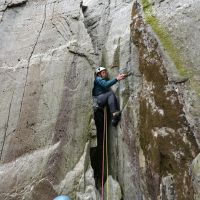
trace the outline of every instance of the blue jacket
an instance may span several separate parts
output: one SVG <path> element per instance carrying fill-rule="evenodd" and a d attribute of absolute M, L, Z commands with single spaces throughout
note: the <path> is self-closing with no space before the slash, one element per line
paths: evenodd
<path fill-rule="evenodd" d="M 107 92 L 110 91 L 110 87 L 115 84 L 117 83 L 117 79 L 115 78 L 111 80 L 107 80 L 102 78 L 98 76 L 97 76 L 94 81 L 94 85 L 92 93 L 93 96 L 97 96 L 99 95 Z"/>

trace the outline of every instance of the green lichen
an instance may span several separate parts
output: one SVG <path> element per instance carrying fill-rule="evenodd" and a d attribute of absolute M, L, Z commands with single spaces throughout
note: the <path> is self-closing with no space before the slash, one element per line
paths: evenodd
<path fill-rule="evenodd" d="M 178 50 L 175 46 L 172 40 L 166 30 L 161 24 L 157 18 L 153 15 L 153 11 L 151 3 L 147 0 L 142 0 L 143 8 L 144 8 L 145 18 L 146 22 L 151 25 L 152 28 L 159 38 L 161 43 L 168 53 L 171 59 L 172 59 L 176 66 L 181 76 L 187 76 L 190 74 L 184 65 L 184 63 L 180 56 L 180 54 Z"/>
<path fill-rule="evenodd" d="M 161 43 L 174 63 L 180 75 L 185 77 L 190 77 L 191 79 L 191 86 L 197 93 L 199 97 L 200 95 L 200 88 L 198 83 L 193 79 L 192 80 L 193 75 L 193 72 L 187 69 L 187 68 L 184 63 L 184 61 L 179 50 L 176 47 L 172 39 L 166 30 L 166 28 L 161 25 L 160 21 L 154 16 L 153 11 L 152 5 L 150 1 L 148 0 L 141 0 L 141 2 L 143 6 L 145 17 L 146 22 L 150 25 L 159 38 Z"/>
<path fill-rule="evenodd" d="M 156 106 L 151 103 L 146 95 L 142 94 L 140 99 L 139 118 L 139 134 L 140 144 L 145 156 L 147 184 L 148 192 L 152 199 L 156 199 L 159 193 L 160 180 L 156 178 L 155 173 L 160 177 L 166 176 L 171 173 L 174 177 L 174 181 L 176 192 L 178 199 L 188 199 L 188 197 L 192 197 L 194 192 L 192 188 L 191 178 L 188 172 L 188 163 L 190 163 L 198 153 L 198 146 L 194 137 L 191 129 L 187 129 L 187 121 L 184 116 L 183 106 L 179 101 L 177 93 L 173 90 L 165 92 L 165 89 L 168 84 L 168 78 L 166 73 L 159 73 L 163 66 L 162 58 L 161 54 L 154 36 L 147 30 L 142 18 L 139 16 L 136 20 L 136 18 L 133 19 L 132 35 L 133 33 L 134 42 L 137 46 L 139 50 L 139 67 L 146 80 L 153 83 L 152 93 L 150 94 L 154 100 Z M 185 68 L 184 64 L 175 48 L 171 39 L 165 32 L 161 25 L 158 26 L 159 22 L 156 18 L 150 17 L 147 20 L 155 19 L 152 26 L 157 25 L 157 33 L 154 28 L 154 30 L 158 35 L 163 33 L 162 37 L 166 37 L 164 45 L 168 44 L 168 49 L 177 55 L 179 64 Z M 134 16 L 138 15 L 138 9 L 137 4 L 134 4 L 133 11 Z M 149 1 L 142 1 L 147 2 L 145 5 L 145 10 L 151 11 Z M 182 134 L 185 133 L 188 142 L 184 142 Z M 149 51 L 149 43 L 154 44 L 152 51 Z M 149 58 L 157 61 L 156 64 L 149 62 Z M 164 115 L 159 112 L 156 107 L 164 111 Z M 161 134 L 163 130 L 168 134 L 164 136 Z M 192 189 L 188 192 L 184 189 L 188 187 Z M 175 100 L 172 104 L 171 97 Z M 182 72 L 187 74 L 187 70 Z M 180 184 L 184 182 L 186 184 Z M 182 175 L 186 174 L 185 177 Z"/>
<path fill-rule="evenodd" d="M 151 14 L 152 13 L 152 9 L 151 2 L 148 0 L 141 0 L 141 2 L 143 6 L 145 13 L 146 14 Z"/>
<path fill-rule="evenodd" d="M 189 72 L 184 65 L 184 63 L 180 56 L 180 54 L 178 51 L 178 50 L 173 43 L 173 42 L 169 35 L 166 31 L 164 27 L 160 24 L 159 20 L 154 16 L 149 15 L 146 19 L 147 23 L 149 23 L 159 38 L 162 44 L 168 53 L 168 54 L 173 61 L 181 76 L 190 76 L 190 74 Z"/>

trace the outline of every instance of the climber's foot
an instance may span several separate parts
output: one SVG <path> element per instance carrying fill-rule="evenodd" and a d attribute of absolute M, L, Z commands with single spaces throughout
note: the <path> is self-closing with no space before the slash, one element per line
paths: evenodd
<path fill-rule="evenodd" d="M 114 113 L 113 114 L 112 121 L 111 122 L 114 127 L 116 127 L 117 126 L 119 121 L 120 121 L 121 117 L 121 112 L 119 111 Z"/>

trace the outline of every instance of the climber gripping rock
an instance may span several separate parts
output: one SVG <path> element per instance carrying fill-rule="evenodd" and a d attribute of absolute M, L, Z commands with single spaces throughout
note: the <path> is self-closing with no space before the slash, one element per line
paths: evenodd
<path fill-rule="evenodd" d="M 114 93 L 111 89 L 111 87 L 119 81 L 120 81 L 126 78 L 127 77 L 123 74 L 118 74 L 118 76 L 117 77 L 110 80 L 109 80 L 108 76 L 108 72 L 106 68 L 102 67 L 98 67 L 95 72 L 95 76 L 94 85 L 92 93 L 95 100 L 99 108 L 104 108 L 107 104 L 109 108 L 112 115 L 112 124 L 113 126 L 117 126 L 118 122 L 120 121 L 121 113 L 119 108 L 119 104 L 116 97 Z"/>

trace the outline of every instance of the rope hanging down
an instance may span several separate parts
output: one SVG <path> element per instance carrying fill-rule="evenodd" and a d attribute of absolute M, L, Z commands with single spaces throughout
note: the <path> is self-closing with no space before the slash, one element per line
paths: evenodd
<path fill-rule="evenodd" d="M 102 159 L 102 189 L 101 200 L 104 200 L 104 169 L 105 155 L 104 157 L 105 153 L 105 142 L 106 144 L 106 168 L 107 182 L 106 186 L 107 190 L 107 200 L 109 199 L 109 190 L 108 175 L 108 141 L 107 126 L 107 110 L 105 106 L 104 111 L 104 124 L 103 139 L 103 144 Z"/>

